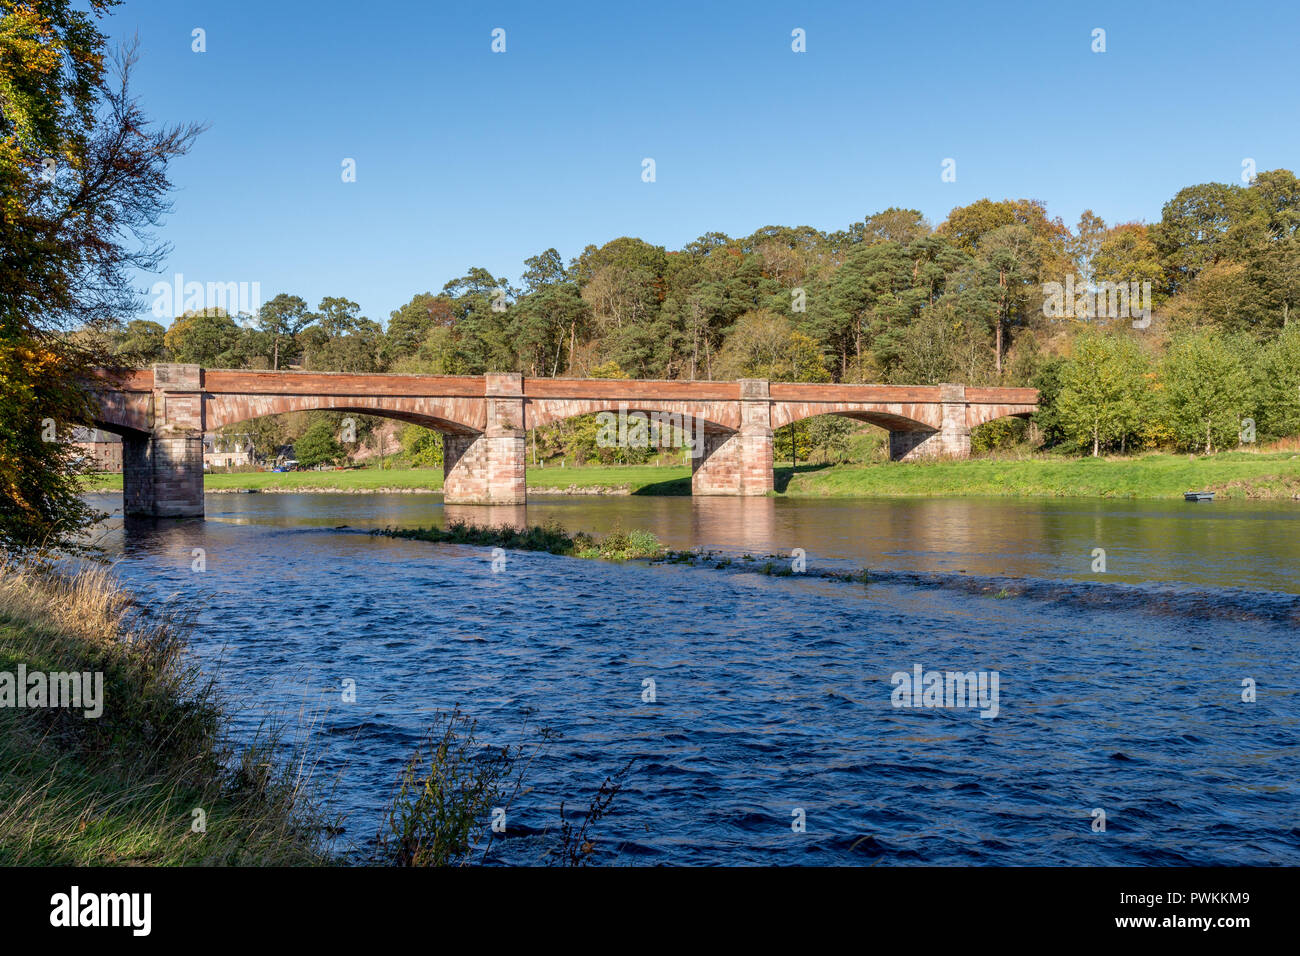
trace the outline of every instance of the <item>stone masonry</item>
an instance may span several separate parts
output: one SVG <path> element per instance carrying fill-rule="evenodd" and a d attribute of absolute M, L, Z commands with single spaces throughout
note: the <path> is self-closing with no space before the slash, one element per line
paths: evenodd
<path fill-rule="evenodd" d="M 692 492 L 697 495 L 762 496 L 773 490 L 773 436 L 776 429 L 817 415 L 838 414 L 888 429 L 892 459 L 968 457 L 972 428 L 999 417 L 1028 415 L 1036 409 L 1037 393 L 1029 389 L 968 387 L 958 384 L 931 386 L 781 383 L 749 379 L 736 382 L 704 382 L 561 379 L 525 379 L 517 373 L 456 376 L 205 370 L 195 365 L 170 364 L 112 379 L 105 373 L 91 386 L 101 409 L 94 426 L 123 435 L 124 507 L 127 514 L 192 518 L 203 514 L 203 432 L 265 415 L 316 409 L 378 415 L 435 429 L 444 434 L 444 500 L 447 505 L 516 507 L 525 504 L 526 429 L 580 415 L 606 411 L 678 415 L 690 434 L 703 434 L 703 453 L 692 457 Z"/>

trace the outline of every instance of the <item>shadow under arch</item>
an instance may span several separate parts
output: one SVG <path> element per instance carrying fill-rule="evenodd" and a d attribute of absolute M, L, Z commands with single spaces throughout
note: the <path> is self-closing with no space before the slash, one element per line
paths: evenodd
<path fill-rule="evenodd" d="M 682 428 L 694 431 L 697 426 L 706 433 L 731 433 L 740 429 L 739 417 L 727 406 L 736 404 L 732 402 L 701 403 L 666 400 L 557 400 L 547 399 L 527 402 L 526 424 L 528 429 L 539 428 L 580 417 L 606 413 L 632 415 L 644 415 L 651 422 L 680 422 Z"/>
<path fill-rule="evenodd" d="M 151 432 L 132 426 L 96 417 L 91 422 L 91 427 L 97 430 L 116 435 L 125 441 L 130 440 L 144 440 L 151 437 Z"/>
<path fill-rule="evenodd" d="M 782 416 L 780 425 L 773 423 L 773 431 L 818 417 L 831 416 L 845 418 L 877 426 L 889 432 L 939 431 L 936 426 L 927 422 L 894 413 L 877 410 L 831 409 L 812 409 L 805 414 L 796 413 Z"/>
<path fill-rule="evenodd" d="M 318 411 L 350 415 L 360 415 L 389 419 L 419 426 L 445 434 L 473 437 L 482 434 L 482 428 L 435 414 L 360 404 L 349 400 L 330 399 L 311 402 L 294 402 L 293 408 L 273 408 L 266 410 L 259 408 L 244 410 L 209 409 L 205 424 L 208 431 L 217 431 L 227 427 L 262 418 L 304 412 Z"/>

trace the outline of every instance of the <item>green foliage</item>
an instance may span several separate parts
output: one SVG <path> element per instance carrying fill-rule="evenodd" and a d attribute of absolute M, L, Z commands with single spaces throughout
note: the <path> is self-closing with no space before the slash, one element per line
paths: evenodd
<path fill-rule="evenodd" d="M 808 462 L 813 447 L 808 423 L 800 421 L 775 430 L 773 436 L 773 454 L 774 462 L 779 463 L 789 462 L 793 465 L 800 461 Z"/>
<path fill-rule="evenodd" d="M 67 0 L 44 0 L 38 3 L 3 3 L 0 10 L 0 284 L 0 547 L 23 550 L 44 544 L 53 548 L 76 546 L 75 533 L 95 517 L 79 498 L 78 457 L 68 443 L 69 426 L 92 424 L 96 413 L 83 389 L 92 368 L 115 367 L 119 356 L 102 338 L 113 317 L 138 313 L 140 304 L 136 286 L 138 271 L 153 271 L 163 250 L 150 235 L 167 208 L 167 162 L 188 150 L 197 128 L 156 128 L 142 113 L 129 86 L 135 47 L 123 48 L 111 70 L 106 68 L 106 38 L 97 28 L 116 0 L 95 0 L 75 5 Z M 132 349 L 145 358 L 157 351 L 146 343 L 147 324 L 132 328 Z M 46 419 L 58 424 L 50 437 Z"/>
<path fill-rule="evenodd" d="M 1261 350 L 1257 360 L 1251 364 L 1255 371 L 1257 402 L 1257 437 L 1261 440 L 1270 440 L 1300 434 L 1300 324 L 1290 326 L 1277 338 Z"/>
<path fill-rule="evenodd" d="M 1069 363 L 1067 359 L 1058 357 L 1047 361 L 1040 366 L 1030 381 L 1030 386 L 1039 391 L 1039 407 L 1031 419 L 1040 431 L 1043 444 L 1049 447 L 1054 446 L 1066 440 L 1066 429 L 1061 419 L 1058 403 L 1064 373 Z"/>
<path fill-rule="evenodd" d="M 1005 418 L 988 422 L 973 429 L 971 435 L 971 451 L 978 454 L 1008 449 L 1025 442 L 1028 423 L 1018 418 Z"/>
<path fill-rule="evenodd" d="M 522 747 L 485 747 L 476 737 L 477 722 L 456 710 L 436 714 L 422 743 L 417 746 L 399 776 L 396 792 L 387 811 L 387 829 L 378 840 L 381 858 L 398 866 L 437 867 L 466 864 L 476 849 L 492 840 L 490 813 L 497 807 L 506 808 L 513 791 L 517 789 L 517 768 L 523 754 Z"/>
<path fill-rule="evenodd" d="M 239 365 L 238 354 L 241 343 L 241 328 L 224 309 L 214 308 L 186 312 L 175 320 L 164 336 L 166 349 L 174 361 L 219 368 Z"/>
<path fill-rule="evenodd" d="M 407 425 L 401 432 L 399 437 L 403 454 L 410 463 L 417 467 L 440 467 L 443 463 L 443 444 L 441 434 L 417 425 Z"/>
<path fill-rule="evenodd" d="M 509 549 L 535 551 L 585 558 L 602 558 L 614 560 L 626 560 L 657 557 L 663 550 L 655 534 L 642 530 L 625 531 L 619 526 L 600 539 L 584 532 L 570 535 L 554 522 L 541 526 L 518 528 L 509 526 L 489 527 L 453 521 L 443 528 L 409 529 L 384 529 L 373 533 L 392 537 L 435 542 L 499 547 Z"/>
<path fill-rule="evenodd" d="M 312 424 L 294 444 L 295 457 L 300 466 L 308 468 L 323 464 L 332 464 L 343 458 L 345 451 L 343 446 L 335 437 L 335 430 L 329 421 L 319 420 Z"/>
<path fill-rule="evenodd" d="M 1247 365 L 1249 346 L 1245 340 L 1208 332 L 1177 337 L 1171 344 L 1162 364 L 1163 411 L 1178 445 L 1186 450 L 1199 450 L 1208 453 L 1238 444 L 1243 419 L 1252 416 L 1255 403 Z"/>
<path fill-rule="evenodd" d="M 1145 358 L 1133 339 L 1091 331 L 1079 337 L 1074 342 L 1073 354 L 1061 371 L 1060 390 L 1054 402 L 1057 419 L 1065 436 L 1081 447 L 1089 448 L 1095 457 L 1103 448 L 1115 444 L 1124 447 L 1139 430 L 1145 408 L 1149 404 Z"/>
<path fill-rule="evenodd" d="M 0 548 L 16 553 L 44 547 L 72 546 L 77 531 L 96 516 L 81 496 L 80 478 L 86 467 L 72 441 L 71 429 L 64 423 L 88 420 L 92 412 L 72 370 L 81 366 L 69 362 L 66 351 L 51 349 L 40 340 L 24 337 L 0 338 L 0 492 Z"/>

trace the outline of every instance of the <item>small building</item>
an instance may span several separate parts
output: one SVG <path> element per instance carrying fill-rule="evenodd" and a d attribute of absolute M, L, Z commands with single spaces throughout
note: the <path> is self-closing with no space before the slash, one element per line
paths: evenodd
<path fill-rule="evenodd" d="M 204 434 L 203 449 L 204 469 L 238 467 L 254 464 L 253 446 L 247 439 L 242 437 L 231 439 L 212 433 Z"/>
<path fill-rule="evenodd" d="M 123 469 L 123 448 L 121 436 L 98 429 L 77 426 L 72 429 L 72 442 L 86 461 L 90 470 L 100 472 L 121 473 Z"/>

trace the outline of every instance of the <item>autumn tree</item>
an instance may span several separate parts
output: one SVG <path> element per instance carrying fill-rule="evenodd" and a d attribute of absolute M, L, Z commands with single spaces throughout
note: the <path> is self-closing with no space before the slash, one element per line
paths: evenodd
<path fill-rule="evenodd" d="M 133 283 L 137 270 L 152 271 L 166 250 L 151 234 L 167 210 L 167 164 L 186 151 L 199 130 L 193 126 L 153 129 L 129 91 L 129 76 L 136 59 L 133 45 L 122 50 L 109 70 L 105 63 L 105 38 L 96 25 L 116 0 L 88 0 L 81 10 L 66 0 L 0 1 L 0 279 L 0 509 L 0 546 L 13 550 L 72 544 L 77 531 L 94 517 L 80 495 L 78 457 L 71 445 L 68 424 L 93 422 L 95 413 L 84 387 L 94 366 L 113 366 L 115 355 L 94 352 L 61 331 L 114 326 L 139 311 L 139 297 Z"/>

